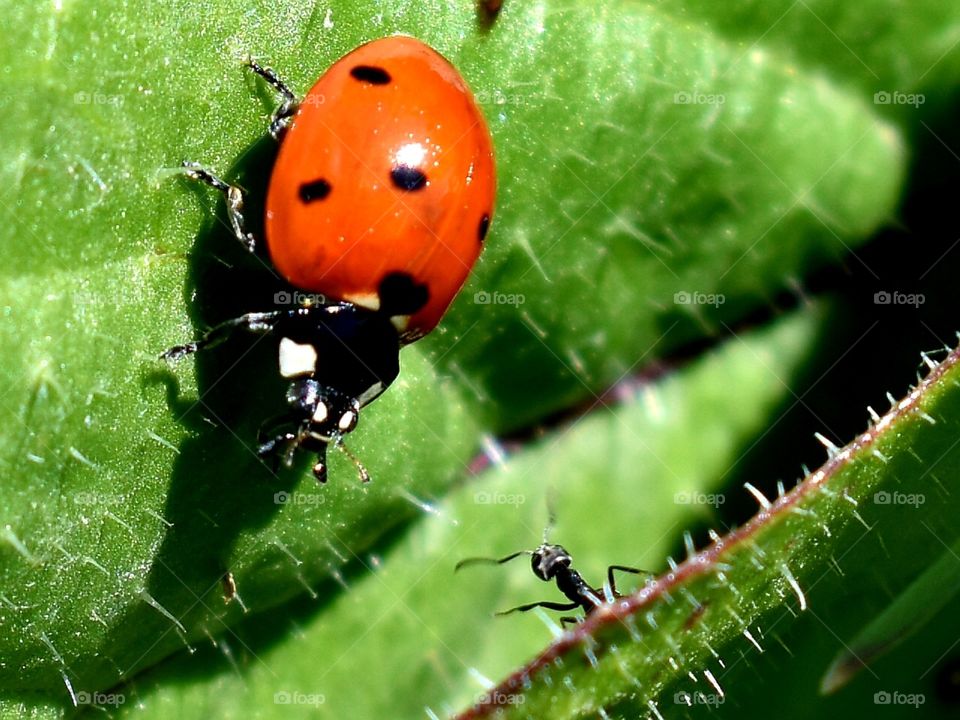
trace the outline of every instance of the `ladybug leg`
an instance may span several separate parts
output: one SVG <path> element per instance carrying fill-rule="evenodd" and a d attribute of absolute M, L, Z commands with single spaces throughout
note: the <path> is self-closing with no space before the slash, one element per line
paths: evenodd
<path fill-rule="evenodd" d="M 293 443 L 296 439 L 296 433 L 284 433 L 267 441 L 259 443 L 256 452 L 257 456 L 262 460 L 270 460 L 270 468 L 274 473 L 278 470 L 280 462 L 280 450 L 288 445 Z"/>
<path fill-rule="evenodd" d="M 370 475 L 366 468 L 361 462 L 342 442 L 342 438 L 338 438 L 336 442 L 336 447 L 348 457 L 354 465 L 357 471 L 359 477 L 362 483 L 366 483 L 370 481 Z"/>
<path fill-rule="evenodd" d="M 321 445 L 317 450 L 317 458 L 312 470 L 314 476 L 318 482 L 325 484 L 327 481 L 326 445 Z"/>
<path fill-rule="evenodd" d="M 220 344 L 230 337 L 235 331 L 240 330 L 257 334 L 266 334 L 271 332 L 278 321 L 284 316 L 289 315 L 290 311 L 267 312 L 249 313 L 216 325 L 211 329 L 199 340 L 170 348 L 161 354 L 160 358 L 169 361 L 175 361 L 186 355 L 213 347 Z"/>
<path fill-rule="evenodd" d="M 274 112 L 269 129 L 270 134 L 275 140 L 279 141 L 283 133 L 289 125 L 298 108 L 298 102 L 294 93 L 277 75 L 273 69 L 261 66 L 252 59 L 247 61 L 247 66 L 255 73 L 261 77 L 268 83 L 282 96 L 281 106 Z"/>
<path fill-rule="evenodd" d="M 228 184 L 198 163 L 184 160 L 181 164 L 184 174 L 192 179 L 200 181 L 221 192 L 225 197 L 229 218 L 234 235 L 250 253 L 255 252 L 256 238 L 246 230 L 244 217 L 242 213 L 244 202 L 242 189 L 238 186 Z"/>
<path fill-rule="evenodd" d="M 296 423 L 297 430 L 280 431 L 283 425 L 291 426 L 292 422 L 289 418 L 280 417 L 262 426 L 258 434 L 257 456 L 262 460 L 270 459 L 272 470 L 276 471 L 281 463 L 288 468 L 292 466 L 295 453 L 303 438 L 305 430 L 305 423 L 301 422 Z M 267 427 L 273 428 L 271 433 L 264 432 Z M 263 440 L 269 435 L 273 435 L 267 440 Z"/>
<path fill-rule="evenodd" d="M 291 466 L 298 443 L 298 435 L 292 432 L 288 432 L 275 437 L 258 445 L 256 451 L 257 456 L 260 460 L 265 462 L 269 461 L 269 466 L 272 472 L 276 473 L 282 463 L 285 468 Z"/>

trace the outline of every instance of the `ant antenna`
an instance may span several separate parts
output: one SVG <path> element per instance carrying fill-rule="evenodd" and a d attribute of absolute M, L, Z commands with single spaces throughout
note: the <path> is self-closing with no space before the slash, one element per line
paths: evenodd
<path fill-rule="evenodd" d="M 458 571 L 463 567 L 476 564 L 503 564 L 523 555 L 532 555 L 534 552 L 527 550 L 521 550 L 499 559 L 486 557 L 477 557 L 467 558 L 458 562 L 454 568 L 454 572 Z"/>
<path fill-rule="evenodd" d="M 547 487 L 545 500 L 548 518 L 543 533 L 543 545 L 548 544 L 548 537 L 556 523 L 556 493 L 555 489 L 552 485 Z"/>

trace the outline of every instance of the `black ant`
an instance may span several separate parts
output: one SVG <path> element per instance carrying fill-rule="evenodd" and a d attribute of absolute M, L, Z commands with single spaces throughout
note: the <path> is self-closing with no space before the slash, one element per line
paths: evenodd
<path fill-rule="evenodd" d="M 461 560 L 455 567 L 455 572 L 465 566 L 475 564 L 504 564 L 522 555 L 530 555 L 533 573 L 540 579 L 546 582 L 555 581 L 558 589 L 569 599 L 569 603 L 542 601 L 521 605 L 505 611 L 497 612 L 496 616 L 503 616 L 515 612 L 525 612 L 538 607 L 561 611 L 572 610 L 581 608 L 586 616 L 604 603 L 605 589 L 596 589 L 587 584 L 579 573 L 571 567 L 573 558 L 563 546 L 547 543 L 547 530 L 545 530 L 543 542 L 534 551 L 522 550 L 499 559 L 479 557 Z M 616 588 L 614 570 L 636 574 L 643 574 L 648 571 L 621 565 L 610 565 L 607 570 L 608 585 L 613 598 L 622 597 Z M 562 616 L 561 623 L 565 628 L 568 623 L 575 624 L 579 619 L 569 616 Z"/>

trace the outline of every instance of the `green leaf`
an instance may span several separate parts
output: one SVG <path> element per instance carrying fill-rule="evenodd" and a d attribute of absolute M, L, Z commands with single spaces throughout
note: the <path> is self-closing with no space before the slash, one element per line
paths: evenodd
<path fill-rule="evenodd" d="M 527 560 L 499 568 L 475 567 L 453 573 L 455 563 L 470 555 L 500 556 L 538 544 L 547 519 L 546 492 L 553 491 L 558 517 L 550 538 L 570 549 L 581 572 L 598 582 L 606 565 L 612 562 L 657 569 L 679 530 L 698 518 L 708 518 L 727 498 L 712 486 L 762 428 L 763 418 L 786 401 L 790 381 L 802 368 L 827 315 L 820 308 L 782 320 L 777 327 L 737 341 L 653 385 L 634 388 L 628 403 L 589 415 L 560 428 L 470 485 L 455 491 L 362 576 L 321 611 L 315 602 L 298 603 L 280 612 L 261 614 L 219 638 L 217 647 L 207 647 L 125 687 L 125 709 L 141 704 L 160 717 L 202 705 L 206 714 L 222 717 L 254 705 L 269 715 L 274 704 L 286 698 L 309 705 L 312 697 L 333 717 L 418 717 L 429 706 L 439 717 L 482 696 L 481 677 L 500 677 L 528 658 L 552 635 L 532 616 L 493 617 L 493 613 L 527 601 L 563 598 L 531 575 Z M 679 457 L 686 461 L 666 466 L 662 459 Z M 370 677 L 358 678 L 357 668 L 370 668 Z M 291 642 L 273 642 L 293 634 Z"/>
<path fill-rule="evenodd" d="M 5 261 L 0 288 L 0 411 L 5 429 L 0 441 L 0 692 L 7 712 L 54 712 L 79 692 L 105 691 L 185 649 L 224 639 L 230 628 L 285 611 L 296 597 L 308 611 L 346 601 L 365 558 L 390 548 L 426 504 L 444 496 L 469 476 L 468 463 L 490 433 L 529 427 L 576 405 L 661 357 L 726 331 L 817 268 L 832 266 L 893 215 L 904 174 L 905 140 L 867 96 L 850 92 L 845 82 L 794 63 L 789 52 L 744 54 L 718 22 L 698 27 L 656 5 L 511 2 L 486 32 L 469 5 L 430 1 L 293 6 L 177 3 L 137 5 L 111 0 L 95 5 L 2 3 L 7 35 L 0 49 L 0 105 L 9 121 L 0 137 L 0 245 Z M 175 178 L 172 169 L 185 157 L 202 161 L 262 191 L 272 147 L 260 139 L 276 99 L 239 68 L 247 52 L 267 61 L 302 92 L 336 58 L 365 40 L 395 32 L 413 33 L 436 46 L 460 68 L 486 110 L 498 149 L 500 201 L 485 257 L 438 332 L 404 351 L 402 379 L 367 411 L 350 444 L 375 476 L 370 488 L 358 487 L 349 461 L 335 457 L 328 486 L 318 490 L 304 465 L 277 478 L 257 463 L 249 448 L 267 408 L 282 403 L 279 387 L 262 372 L 274 362 L 266 348 L 236 345 L 169 369 L 156 359 L 161 351 L 271 295 L 272 288 L 241 265 L 211 194 Z M 925 14 L 917 30 L 945 21 L 941 37 L 926 29 L 911 64 L 945 46 L 957 17 Z M 626 470 L 597 455 L 596 477 L 614 478 Z M 873 2 L 872 17 L 898 18 L 895 2 Z M 239 601 L 223 603 L 225 575 L 237 584 Z M 949 88 L 952 56 L 931 77 Z M 512 297 L 515 304 L 481 303 L 477 293 Z M 689 455 L 676 449 L 664 466 L 682 468 Z M 263 642 L 282 646 L 282 626 Z M 759 410 L 742 423 L 763 426 Z"/>
<path fill-rule="evenodd" d="M 782 624 L 784 611 L 817 613 L 823 598 L 831 599 L 831 629 L 886 606 L 880 588 L 905 586 L 917 572 L 915 558 L 930 546 L 931 538 L 948 545 L 957 542 L 956 498 L 940 481 L 955 475 L 960 465 L 960 350 L 956 350 L 905 398 L 845 448 L 832 450 L 827 463 L 790 492 L 770 502 L 758 494 L 762 510 L 749 523 L 711 545 L 624 602 L 596 614 L 574 632 L 562 637 L 536 660 L 490 692 L 499 701 L 460 716 L 464 718 L 486 716 L 494 704 L 509 704 L 509 699 L 523 697 L 522 707 L 510 706 L 504 717 L 588 717 L 603 708 L 610 717 L 625 718 L 657 709 L 665 715 L 673 705 L 718 705 L 727 693 L 716 679 L 716 674 L 730 675 L 729 665 L 751 647 L 762 653 L 762 626 L 777 610 Z M 883 537 L 895 532 L 896 543 L 883 545 L 887 554 L 882 581 L 871 566 Z"/>
<path fill-rule="evenodd" d="M 737 42 L 746 56 L 772 48 L 781 57 L 821 71 L 860 87 L 866 99 L 872 99 L 875 93 L 921 95 L 916 105 L 891 97 L 877 97 L 878 110 L 900 115 L 900 119 L 916 122 L 944 100 L 943 91 L 954 85 L 960 72 L 960 56 L 953 51 L 960 41 L 960 23 L 954 6 L 937 0 L 920 0 L 911 4 L 909 13 L 897 12 L 895 2 L 876 0 L 856 4 L 834 3 L 829 0 L 805 0 L 801 2 L 786 0 L 760 0 L 721 4 L 700 0 L 684 0 L 675 14 L 700 19 L 705 27 Z"/>
<path fill-rule="evenodd" d="M 960 548 L 955 542 L 954 547 L 949 547 L 881 613 L 850 641 L 830 665 L 821 682 L 821 691 L 826 694 L 833 693 L 851 681 L 854 677 L 928 623 L 955 598 L 960 590 L 960 564 L 958 552 Z M 888 493 L 880 497 L 891 501 L 898 497 Z"/>

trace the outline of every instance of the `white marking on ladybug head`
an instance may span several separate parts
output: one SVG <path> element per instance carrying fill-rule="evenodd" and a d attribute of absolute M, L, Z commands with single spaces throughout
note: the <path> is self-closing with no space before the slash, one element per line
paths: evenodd
<path fill-rule="evenodd" d="M 328 409 L 325 403 L 321 401 L 317 405 L 312 416 L 312 421 L 316 423 L 322 423 L 327 419 L 328 415 Z"/>
<path fill-rule="evenodd" d="M 350 432 L 356 423 L 357 415 L 353 410 L 347 410 L 340 418 L 338 425 L 339 429 L 343 432 Z"/>
<path fill-rule="evenodd" d="M 290 378 L 312 374 L 316 371 L 317 353 L 314 345 L 297 343 L 289 338 L 285 337 L 280 340 L 279 351 L 279 364 L 281 377 Z"/>

